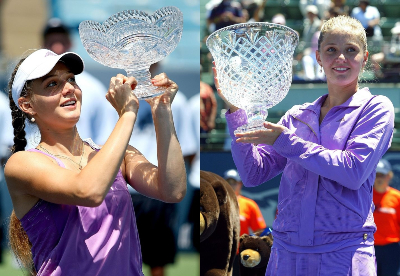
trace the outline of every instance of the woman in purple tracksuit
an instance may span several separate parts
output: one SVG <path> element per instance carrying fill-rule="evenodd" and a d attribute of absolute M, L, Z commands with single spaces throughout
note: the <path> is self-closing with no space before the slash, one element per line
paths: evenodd
<path fill-rule="evenodd" d="M 244 185 L 248 187 L 256 186 L 282 173 L 278 202 L 278 214 L 273 226 L 274 244 L 266 275 L 303 275 L 307 276 L 322 275 L 360 275 L 365 276 L 376 275 L 373 234 L 376 230 L 373 215 L 372 189 L 375 176 L 375 168 L 379 160 L 390 146 L 394 127 L 394 108 L 389 99 L 383 96 L 372 95 L 367 88 L 360 89 L 358 83 L 359 76 L 367 63 L 368 55 L 365 31 L 359 21 L 346 16 L 339 16 L 326 21 L 322 27 L 316 53 L 317 61 L 324 70 L 327 78 L 328 94 L 320 97 L 316 101 L 292 107 L 277 124 L 265 122 L 265 130 L 255 131 L 236 135 L 232 132 L 247 121 L 244 111 L 232 105 L 226 116 L 232 141 L 232 155 Z"/>

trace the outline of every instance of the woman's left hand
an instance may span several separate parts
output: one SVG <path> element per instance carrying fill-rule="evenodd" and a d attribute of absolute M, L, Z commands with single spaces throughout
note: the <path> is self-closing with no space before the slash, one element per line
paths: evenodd
<path fill-rule="evenodd" d="M 281 133 L 286 129 L 285 127 L 281 125 L 275 124 L 269 122 L 265 122 L 264 125 L 265 129 L 246 132 L 247 133 L 239 133 L 234 135 L 237 137 L 236 143 L 251 143 L 255 145 L 262 144 L 273 145 L 276 140 Z"/>
<path fill-rule="evenodd" d="M 146 100 L 151 106 L 153 110 L 155 110 L 162 106 L 170 107 L 176 94 L 178 90 L 178 85 L 174 82 L 168 78 L 168 76 L 164 73 L 162 73 L 158 75 L 151 79 L 152 84 L 155 86 L 163 87 L 165 91 L 164 93 L 160 95 Z"/>

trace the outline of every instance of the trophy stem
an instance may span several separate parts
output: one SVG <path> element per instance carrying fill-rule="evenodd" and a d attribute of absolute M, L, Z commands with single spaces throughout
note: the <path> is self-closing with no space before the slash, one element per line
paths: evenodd
<path fill-rule="evenodd" d="M 152 85 L 151 80 L 151 75 L 149 69 L 144 69 L 140 70 L 126 70 L 128 78 L 132 76 L 135 77 L 138 83 L 136 87 L 133 91 L 136 96 L 139 100 L 141 100 L 154 97 L 163 94 L 164 91 L 161 89 Z"/>
<path fill-rule="evenodd" d="M 268 114 L 267 105 L 264 103 L 250 103 L 252 104 L 248 104 L 245 108 L 248 123 L 237 128 L 234 132 L 235 134 L 258 130 L 261 129 L 266 129 L 263 125 Z"/>

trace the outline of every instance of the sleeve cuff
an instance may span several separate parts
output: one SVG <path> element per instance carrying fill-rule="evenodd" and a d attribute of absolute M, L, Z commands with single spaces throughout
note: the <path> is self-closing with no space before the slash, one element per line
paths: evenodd
<path fill-rule="evenodd" d="M 228 126 L 228 129 L 231 137 L 235 142 L 236 140 L 236 136 L 235 138 L 234 132 L 238 127 L 243 125 L 247 123 L 247 117 L 245 112 L 243 109 L 239 109 L 235 112 L 231 113 L 229 109 L 225 114 L 226 121 Z"/>

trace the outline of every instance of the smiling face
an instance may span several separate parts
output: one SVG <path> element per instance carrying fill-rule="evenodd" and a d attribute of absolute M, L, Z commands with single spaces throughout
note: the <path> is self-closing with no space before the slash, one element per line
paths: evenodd
<path fill-rule="evenodd" d="M 82 93 L 79 87 L 75 81 L 75 76 L 64 63 L 58 62 L 52 70 L 46 75 L 38 79 L 33 80 L 30 86 L 33 94 L 27 110 L 35 119 L 39 127 L 44 124 L 51 128 L 55 127 L 55 124 L 61 124 L 62 127 L 70 127 L 75 125 L 78 121 L 80 116 Z"/>
<path fill-rule="evenodd" d="M 323 67 L 327 79 L 328 85 L 333 85 L 341 87 L 348 87 L 352 90 L 357 90 L 358 86 L 358 80 L 359 76 L 366 64 L 368 58 L 367 43 L 365 31 L 363 27 L 359 21 L 348 16 L 339 16 L 330 19 L 324 23 L 321 29 L 321 33 L 318 42 L 318 50 L 316 56 L 319 65 Z"/>
<path fill-rule="evenodd" d="M 322 66 L 326 75 L 328 83 L 342 86 L 357 85 L 359 75 L 362 71 L 367 61 L 368 52 L 364 52 L 362 44 L 358 36 L 350 32 L 345 32 L 343 30 L 335 30 L 325 34 L 324 39 L 321 44 L 319 50 L 316 54 L 318 63 Z"/>

